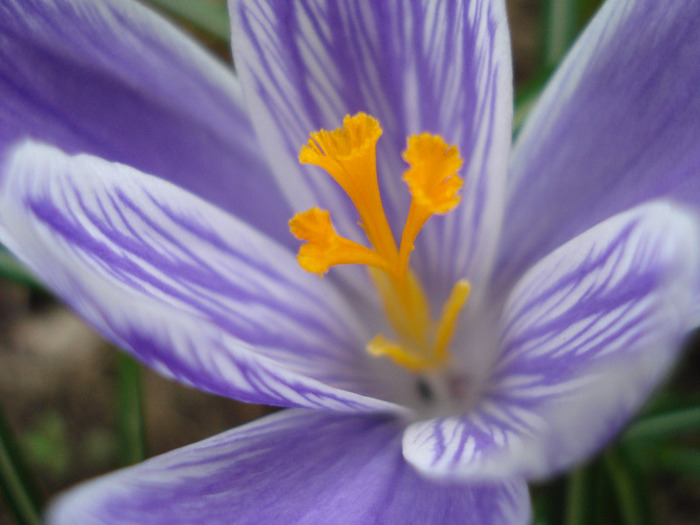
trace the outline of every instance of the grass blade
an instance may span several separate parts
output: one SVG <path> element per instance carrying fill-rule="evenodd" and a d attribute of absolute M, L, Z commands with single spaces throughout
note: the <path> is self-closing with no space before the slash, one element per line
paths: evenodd
<path fill-rule="evenodd" d="M 118 423 L 123 465 L 130 465 L 142 461 L 146 456 L 141 377 L 141 365 L 129 355 L 121 351 L 117 353 L 119 362 L 118 393 Z"/>
<path fill-rule="evenodd" d="M 0 277 L 33 288 L 41 288 L 41 286 L 26 268 L 11 254 L 4 248 L 0 245 Z"/>
<path fill-rule="evenodd" d="M 581 466 L 569 474 L 566 495 L 566 511 L 564 525 L 597 525 L 600 521 L 599 511 L 601 504 L 600 500 L 601 474 L 601 465 L 599 460 L 594 460 L 589 463 Z"/>
<path fill-rule="evenodd" d="M 151 3 L 172 14 L 187 21 L 205 32 L 226 42 L 230 41 L 230 31 L 229 20 L 225 3 L 214 3 L 210 1 L 196 0 L 150 0 Z"/>
<path fill-rule="evenodd" d="M 577 36 L 579 27 L 579 0 L 546 0 L 544 10 L 544 27 L 542 43 L 543 47 L 542 56 L 544 69 L 554 68 L 561 60 Z"/>
<path fill-rule="evenodd" d="M 39 492 L 38 485 L 32 476 L 9 425 L 4 415 L 0 409 L 0 490 L 4 495 L 19 525 L 37 525 L 41 524 L 40 511 L 43 505 L 43 499 Z"/>
<path fill-rule="evenodd" d="M 627 459 L 625 449 L 619 445 L 606 453 L 604 460 L 605 465 L 611 480 L 613 489 L 617 499 L 618 507 L 624 525 L 653 525 L 653 517 L 650 502 L 651 502 L 645 482 L 646 481 L 634 467 L 633 463 Z"/>
<path fill-rule="evenodd" d="M 700 407 L 693 407 L 666 412 L 645 417 L 632 424 L 623 437 L 624 442 L 653 439 L 657 440 L 672 437 L 676 437 L 680 434 L 695 431 L 700 431 Z"/>

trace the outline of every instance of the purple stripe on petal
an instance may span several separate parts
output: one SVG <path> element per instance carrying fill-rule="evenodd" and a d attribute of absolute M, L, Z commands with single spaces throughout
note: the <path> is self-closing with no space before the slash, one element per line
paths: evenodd
<path fill-rule="evenodd" d="M 174 27 L 144 7 L 130 0 L 7 0 L 0 5 L 0 161 L 12 144 L 27 137 L 50 143 L 70 153 L 88 153 L 135 167 L 173 182 L 229 210 L 285 242 L 292 242 L 285 226 L 289 211 L 268 171 L 241 102 L 240 88 L 235 77 Z"/>
<path fill-rule="evenodd" d="M 218 209 L 168 183 L 124 166 L 85 155 L 71 157 L 51 147 L 28 143 L 18 149 L 6 167 L 0 211 L 0 238 L 65 300 L 108 337 L 164 373 L 209 391 L 256 402 L 355 409 L 387 405 L 340 389 L 367 395 L 376 392 L 362 345 L 369 337 L 334 288 L 301 270 L 290 252 Z"/>
<path fill-rule="evenodd" d="M 508 475 L 547 476 L 584 458 L 613 437 L 663 377 L 693 323 L 693 301 L 700 279 L 700 236 L 697 216 L 668 203 L 656 202 L 620 214 L 583 233 L 542 260 L 523 276 L 510 295 L 502 315 L 499 357 L 484 388 L 481 401 L 463 416 L 418 423 L 410 427 L 404 439 L 404 452 L 409 461 L 428 474 L 488 478 Z"/>
<path fill-rule="evenodd" d="M 493 524 L 524 525 L 530 520 L 530 505 L 526 484 L 518 480 L 506 480 L 495 483 L 466 484 L 429 481 L 420 477 L 402 458 L 399 439 L 401 428 L 396 421 L 374 418 L 342 417 L 299 410 L 288 410 L 86 484 L 63 496 L 49 513 L 48 523 L 53 525 L 110 523 L 114 525 L 130 523 L 169 524 L 270 523 L 361 525 L 372 524 L 452 524 L 475 525 Z"/>
<path fill-rule="evenodd" d="M 498 273 L 502 283 L 511 283 L 530 265 L 550 251 L 605 218 L 649 199 L 670 197 L 700 210 L 700 135 L 697 130 L 700 119 L 700 69 L 697 65 L 700 58 L 700 4 L 696 2 L 671 4 L 649 0 L 606 2 L 545 91 L 518 139 L 512 160 L 509 201 Z"/>
<path fill-rule="evenodd" d="M 298 165 L 299 147 L 307 142 L 310 131 L 339 128 L 344 115 L 364 111 L 378 118 L 385 132 L 377 147 L 380 182 L 389 219 L 398 237 L 406 218 L 409 195 L 401 176 L 406 167 L 401 158 L 408 135 L 426 131 L 443 135 L 448 142 L 458 144 L 467 164 L 462 171 L 466 180 L 463 203 L 449 218 L 435 218 L 420 238 L 414 258 L 436 297 L 445 295 L 458 277 L 468 276 L 477 282 L 489 272 L 502 212 L 503 187 L 511 134 L 512 95 L 509 42 L 503 2 L 465 2 L 396 2 L 252 1 L 230 1 L 236 62 L 263 147 L 268 153 L 278 180 L 294 207 L 300 210 L 317 205 L 330 210 L 340 233 L 358 238 L 357 215 L 335 183 L 318 168 Z"/>

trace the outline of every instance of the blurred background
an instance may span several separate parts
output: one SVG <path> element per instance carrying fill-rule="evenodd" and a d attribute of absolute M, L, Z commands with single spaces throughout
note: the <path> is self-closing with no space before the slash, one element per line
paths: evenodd
<path fill-rule="evenodd" d="M 27 487 L 28 507 L 38 507 L 58 492 L 82 480 L 207 437 L 269 413 L 271 409 L 207 395 L 159 377 L 113 348 L 37 284 L 0 248 L 0 469 L 16 469 L 18 482 Z M 574 473 L 533 488 L 537 524 L 696 524 L 700 523 L 700 377 L 699 339 L 696 334 L 688 343 L 688 351 L 668 384 L 658 393 L 642 416 L 617 443 Z M 577 34 L 597 8 L 599 0 L 508 0 L 515 68 L 517 98 L 516 128 L 535 100 L 543 84 Z M 187 30 L 223 60 L 231 62 L 225 0 L 151 0 L 151 5 Z M 1 472 L 0 484 L 9 498 L 0 498 L 0 525 L 37 523 L 14 494 L 11 479 Z"/>

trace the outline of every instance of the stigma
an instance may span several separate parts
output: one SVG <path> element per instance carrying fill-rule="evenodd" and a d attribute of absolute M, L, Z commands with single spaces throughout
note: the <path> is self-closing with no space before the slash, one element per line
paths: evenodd
<path fill-rule="evenodd" d="M 427 372 L 445 367 L 450 359 L 449 347 L 461 312 L 469 295 L 470 285 L 465 279 L 456 282 L 437 319 L 431 318 L 431 309 L 422 285 L 410 266 L 410 256 L 415 247 L 415 240 L 430 217 L 451 212 L 460 202 L 459 191 L 464 183 L 457 173 L 463 162 L 456 146 L 447 144 L 441 136 L 424 133 L 408 137 L 403 157 L 408 165 L 403 177 L 412 199 L 400 240 L 397 246 L 383 207 L 379 188 L 376 164 L 376 145 L 382 133 L 380 123 L 366 113 L 344 117 L 342 128 L 331 131 L 321 130 L 311 133 L 308 143 L 301 148 L 298 161 L 323 168 L 345 192 L 358 212 L 362 229 L 366 236 L 367 245 L 342 237 L 333 227 L 330 211 L 314 208 L 295 215 L 289 223 L 292 234 L 305 243 L 299 249 L 297 259 L 302 269 L 323 276 L 333 265 L 358 264 L 366 266 L 384 309 L 392 334 L 376 334 L 365 346 L 371 356 L 387 358 L 411 372 Z"/>

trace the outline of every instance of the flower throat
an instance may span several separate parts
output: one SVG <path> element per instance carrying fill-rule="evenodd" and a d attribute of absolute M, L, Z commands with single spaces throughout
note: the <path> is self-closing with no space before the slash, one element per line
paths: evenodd
<path fill-rule="evenodd" d="M 469 294 L 469 282 L 461 279 L 454 285 L 438 320 L 431 319 L 429 304 L 421 284 L 408 264 L 415 239 L 426 222 L 433 214 L 443 215 L 455 208 L 461 199 L 457 194 L 464 182 L 456 173 L 463 164 L 456 146 L 446 144 L 442 137 L 425 133 L 409 137 L 402 157 L 409 165 L 403 177 L 413 198 L 398 248 L 385 214 L 380 196 L 376 165 L 376 143 L 383 132 L 378 121 L 363 113 L 344 117 L 343 128 L 332 131 L 321 130 L 310 134 L 308 144 L 301 147 L 299 162 L 323 168 L 346 193 L 359 213 L 362 228 L 371 247 L 365 246 L 337 234 L 327 211 L 316 208 L 295 215 L 289 222 L 292 235 L 306 242 L 299 248 L 298 261 L 303 269 L 321 276 L 332 266 L 344 264 L 366 265 L 394 333 L 391 339 L 380 333 L 367 343 L 366 349 L 371 355 L 388 357 L 397 364 L 414 372 L 443 368 L 449 360 L 449 345 L 455 329 L 458 316 Z"/>

